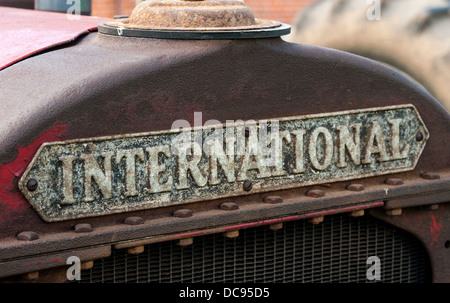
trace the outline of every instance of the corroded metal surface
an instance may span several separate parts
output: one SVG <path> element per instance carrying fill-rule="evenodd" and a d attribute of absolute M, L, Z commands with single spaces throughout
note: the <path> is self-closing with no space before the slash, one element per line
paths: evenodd
<path fill-rule="evenodd" d="M 175 205 L 180 204 L 316 184 L 320 184 L 413 170 L 429 137 L 428 131 L 414 107 L 410 105 L 397 106 L 275 119 L 229 123 L 222 125 L 107 137 L 43 144 L 30 164 L 19 182 L 19 188 L 45 221 L 57 221 Z M 422 132 L 422 140 L 417 140 L 417 132 Z M 26 186 L 38 182 L 35 187 Z"/>
<path fill-rule="evenodd" d="M 129 18 L 123 18 L 107 21 L 99 25 L 99 31 L 105 34 L 122 36 L 179 39 L 228 39 L 274 37 L 290 34 L 290 26 L 276 21 L 255 18 L 250 8 L 241 1 L 206 0 L 194 1 L 166 0 L 159 1 L 145 1 L 136 6 Z"/>
<path fill-rule="evenodd" d="M 190 30 L 207 29 L 211 30 L 226 29 L 248 29 L 263 28 L 279 26 L 279 22 L 268 21 L 255 18 L 250 8 L 241 1 L 208 0 L 196 1 L 164 0 L 158 1 L 145 1 L 136 6 L 129 18 L 125 18 L 104 22 L 109 26 L 126 28 L 145 29 L 153 29 Z"/>
<path fill-rule="evenodd" d="M 129 21 L 130 26 L 138 26 L 148 28 L 176 28 L 221 27 L 228 27 L 251 26 L 256 24 L 255 18 L 250 8 L 242 2 L 234 0 L 230 1 L 216 0 L 190 1 L 168 0 L 160 0 L 158 1 L 145 1 L 138 4 L 131 14 Z"/>

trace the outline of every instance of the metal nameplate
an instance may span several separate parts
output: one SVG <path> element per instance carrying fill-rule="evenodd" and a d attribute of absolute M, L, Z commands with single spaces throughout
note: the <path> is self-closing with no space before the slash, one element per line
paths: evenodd
<path fill-rule="evenodd" d="M 255 121 L 240 121 L 214 125 L 163 131 L 46 143 L 42 145 L 19 181 L 20 190 L 44 220 L 50 222 L 140 210 L 290 188 L 348 180 L 413 170 L 429 138 L 429 133 L 414 106 L 410 105 L 397 106 Z"/>

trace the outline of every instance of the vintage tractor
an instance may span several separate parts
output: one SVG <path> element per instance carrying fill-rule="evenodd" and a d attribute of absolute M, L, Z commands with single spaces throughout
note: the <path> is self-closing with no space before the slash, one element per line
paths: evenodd
<path fill-rule="evenodd" d="M 215 0 L 193 1 L 168 0 L 141 2 L 130 16 L 111 20 L 1 7 L 1 42 L 5 47 L 0 48 L 0 277 L 3 281 L 70 282 L 450 282 L 450 229 L 449 225 L 450 161 L 450 115 L 433 96 L 401 73 L 378 62 L 342 51 L 285 42 L 281 37 L 290 33 L 290 26 L 276 21 L 257 19 L 243 2 Z"/>

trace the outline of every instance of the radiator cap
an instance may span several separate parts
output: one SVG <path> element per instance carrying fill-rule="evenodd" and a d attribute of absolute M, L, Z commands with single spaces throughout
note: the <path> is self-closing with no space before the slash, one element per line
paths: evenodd
<path fill-rule="evenodd" d="M 240 39 L 277 37 L 289 34 L 291 29 L 290 25 L 275 21 L 255 18 L 250 8 L 241 1 L 233 0 L 195 0 L 191 1 L 181 0 L 163 0 L 155 1 L 147 0 L 137 5 L 129 18 L 120 18 L 104 22 L 99 25 L 99 33 L 120 36 L 175 39 Z"/>

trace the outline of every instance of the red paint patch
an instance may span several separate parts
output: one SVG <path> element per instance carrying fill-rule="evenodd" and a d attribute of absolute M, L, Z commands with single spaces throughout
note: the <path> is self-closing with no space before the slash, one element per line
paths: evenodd
<path fill-rule="evenodd" d="M 431 213 L 431 217 L 430 232 L 432 240 L 432 243 L 430 244 L 434 245 L 438 242 L 441 228 L 442 226 L 442 221 L 440 215 L 438 219 L 437 220 L 433 213 Z"/>
<path fill-rule="evenodd" d="M 0 204 L 2 211 L 0 215 L 0 222 L 4 223 L 11 220 L 11 216 L 16 216 L 30 207 L 30 205 L 20 192 L 16 184 L 19 179 L 34 156 L 40 146 L 45 142 L 60 141 L 67 128 L 66 123 L 57 123 L 50 129 L 41 134 L 39 137 L 26 147 L 18 146 L 18 155 L 14 161 L 0 165 Z"/>

